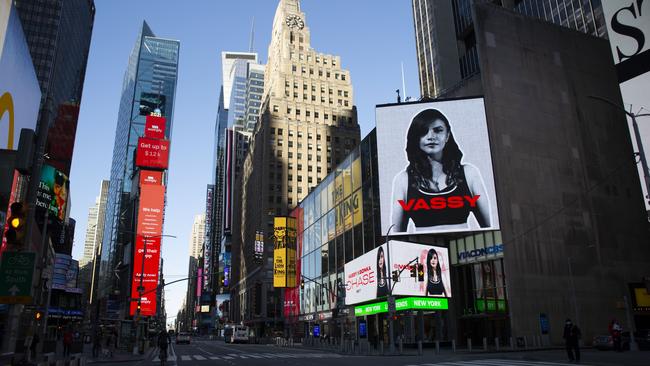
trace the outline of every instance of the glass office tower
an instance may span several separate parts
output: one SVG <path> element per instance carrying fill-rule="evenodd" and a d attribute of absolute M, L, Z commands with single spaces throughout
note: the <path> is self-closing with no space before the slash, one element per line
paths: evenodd
<path fill-rule="evenodd" d="M 144 21 L 141 30 L 129 59 L 129 63 L 125 73 L 116 129 L 110 180 L 110 185 L 105 220 L 105 229 L 101 257 L 101 268 L 99 288 L 101 292 L 99 296 L 104 299 L 111 295 L 106 315 L 116 317 L 118 305 L 126 296 L 129 276 L 124 265 L 131 253 L 131 240 L 135 231 L 134 214 L 135 209 L 130 201 L 135 153 L 138 137 L 144 135 L 145 116 L 155 112 L 166 118 L 165 138 L 170 139 L 172 131 L 174 103 L 178 72 L 178 64 L 180 41 L 157 38 Z"/>

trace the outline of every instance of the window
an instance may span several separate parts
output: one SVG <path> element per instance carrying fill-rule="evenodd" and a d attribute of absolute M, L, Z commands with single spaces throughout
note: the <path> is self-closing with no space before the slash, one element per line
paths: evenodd
<path fill-rule="evenodd" d="M 293 130 L 290 130 L 289 129 L 288 134 L 290 137 L 294 136 L 294 134 Z M 290 147 L 291 145 L 291 140 L 290 142 Z"/>
<path fill-rule="evenodd" d="M 308 139 L 311 139 L 309 140 L 313 139 L 313 134 L 312 133 L 308 133 Z"/>
<path fill-rule="evenodd" d="M 328 92 L 329 95 L 333 95 L 333 89 L 329 89 Z"/>
<path fill-rule="evenodd" d="M 329 142 L 331 141 L 331 136 L 329 135 L 326 136 L 326 141 Z M 329 146 L 328 148 L 328 152 L 330 150 Z"/>
<path fill-rule="evenodd" d="M 297 153 L 297 157 L 298 159 L 302 159 L 302 153 Z"/>
<path fill-rule="evenodd" d="M 292 163 L 288 163 L 288 170 L 292 170 L 293 168 L 293 164 Z"/>
<path fill-rule="evenodd" d="M 321 156 L 319 155 L 317 155 L 317 162 L 321 162 Z"/>
<path fill-rule="evenodd" d="M 279 150 L 277 152 L 277 157 L 282 157 L 282 152 L 283 151 Z"/>
<path fill-rule="evenodd" d="M 323 72 L 322 69 L 319 69 L 319 73 L 318 71 L 319 77 L 321 77 L 323 76 Z"/>
<path fill-rule="evenodd" d="M 302 182 L 302 176 L 300 175 L 297 176 L 297 181 L 300 182 Z"/>
<path fill-rule="evenodd" d="M 273 108 L 273 112 L 279 112 L 279 107 L 276 105 L 274 105 Z"/>
<path fill-rule="evenodd" d="M 293 188 L 290 184 L 287 189 L 289 193 L 290 192 L 293 192 Z"/>
<path fill-rule="evenodd" d="M 293 153 L 292 152 L 288 152 L 288 158 L 293 158 Z"/>
<path fill-rule="evenodd" d="M 292 65 L 292 71 L 295 72 L 297 71 L 297 69 L 296 65 Z"/>
<path fill-rule="evenodd" d="M 308 178 L 308 183 L 312 183 L 313 181 L 313 179 L 310 175 Z"/>
<path fill-rule="evenodd" d="M 293 205 L 293 200 L 290 196 L 288 199 L 288 205 Z"/>
<path fill-rule="evenodd" d="M 324 119 L 327 120 L 329 119 L 329 115 L 327 114 L 328 113 L 324 114 Z"/>
<path fill-rule="evenodd" d="M 280 136 L 284 135 L 283 134 L 283 129 L 279 128 L 278 129 L 278 133 L 276 133 Z"/>
<path fill-rule="evenodd" d="M 344 91 L 344 96 L 347 97 L 348 97 L 349 94 L 348 91 Z"/>
<path fill-rule="evenodd" d="M 293 141 L 288 141 L 288 147 L 291 147 L 289 148 L 293 147 Z"/>
<path fill-rule="evenodd" d="M 298 138 L 302 138 L 303 136 L 303 134 L 300 130 L 298 133 Z"/>
<path fill-rule="evenodd" d="M 293 175 L 292 174 L 288 174 L 288 181 L 292 181 L 293 179 Z"/>
<path fill-rule="evenodd" d="M 326 77 L 329 78 L 331 77 L 331 74 L 328 70 L 326 73 Z"/>
<path fill-rule="evenodd" d="M 342 74 L 341 76 L 341 80 L 346 80 L 346 78 L 345 74 Z"/>
<path fill-rule="evenodd" d="M 312 143 L 308 143 L 308 150 L 312 150 L 313 148 L 313 147 Z"/>
<path fill-rule="evenodd" d="M 317 151 L 321 151 L 322 149 L 322 145 L 321 144 L 317 144 Z"/>
<path fill-rule="evenodd" d="M 281 138 L 277 140 L 277 146 L 283 146 L 283 141 Z"/>
<path fill-rule="evenodd" d="M 347 106 L 345 107 L 349 106 L 349 103 L 346 99 L 344 102 L 344 106 Z"/>
<path fill-rule="evenodd" d="M 342 96 L 342 90 L 338 90 L 337 94 L 338 92 L 338 96 Z"/>
<path fill-rule="evenodd" d="M 270 128 L 270 133 L 271 135 L 275 135 L 275 128 Z"/>
<path fill-rule="evenodd" d="M 312 172 L 313 170 L 311 165 L 309 165 L 308 168 L 308 172 Z M 308 159 L 311 160 L 311 159 L 312 158 Z M 311 158 L 311 155 L 310 156 Z"/>
<path fill-rule="evenodd" d="M 319 112 L 314 112 L 314 116 L 315 118 L 319 118 Z"/>
<path fill-rule="evenodd" d="M 309 117 L 311 116 L 311 113 L 308 109 L 306 112 L 306 116 Z"/>
<path fill-rule="evenodd" d="M 314 69 L 312 68 L 309 69 L 309 74 L 312 75 L 314 74 Z"/>
<path fill-rule="evenodd" d="M 319 134 L 317 134 L 317 140 L 320 141 L 321 139 L 321 135 Z"/>
<path fill-rule="evenodd" d="M 297 116 L 301 115 L 301 110 L 300 109 L 296 109 L 296 114 Z"/>
<path fill-rule="evenodd" d="M 302 193 L 302 187 L 298 187 L 297 189 L 297 193 L 300 194 Z"/>
<path fill-rule="evenodd" d="M 297 170 L 300 171 L 302 171 L 302 164 L 298 164 L 297 166 Z M 300 182 L 300 177 L 299 180 Z"/>
<path fill-rule="evenodd" d="M 312 156 L 312 154 L 308 154 L 308 161 L 312 161 L 313 154 Z M 308 167 L 309 171 L 311 171 L 311 166 Z"/>
<path fill-rule="evenodd" d="M 322 169 L 319 165 L 317 168 L 317 173 L 321 173 L 322 171 Z"/>
<path fill-rule="evenodd" d="M 333 115 L 332 118 L 333 121 L 337 121 L 337 116 L 335 115 Z"/>

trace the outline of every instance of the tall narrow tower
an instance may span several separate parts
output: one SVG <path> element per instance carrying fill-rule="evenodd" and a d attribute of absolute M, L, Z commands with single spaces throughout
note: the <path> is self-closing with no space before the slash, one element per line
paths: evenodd
<path fill-rule="evenodd" d="M 269 46 L 262 103 L 262 114 L 252 136 L 242 175 L 241 228 L 234 226 L 233 232 L 239 234 L 238 256 L 233 258 L 233 271 L 237 277 L 232 280 L 239 285 L 232 289 L 234 303 L 232 308 L 234 319 L 268 319 L 280 316 L 281 307 L 272 286 L 272 266 L 267 262 L 255 262 L 253 258 L 256 232 L 266 233 L 266 258 L 270 258 L 272 246 L 270 239 L 273 232 L 273 217 L 287 214 L 345 158 L 360 141 L 360 133 L 349 71 L 342 69 L 340 57 L 321 53 L 310 47 L 311 34 L 298 0 L 280 0 L 274 19 L 271 42 Z"/>

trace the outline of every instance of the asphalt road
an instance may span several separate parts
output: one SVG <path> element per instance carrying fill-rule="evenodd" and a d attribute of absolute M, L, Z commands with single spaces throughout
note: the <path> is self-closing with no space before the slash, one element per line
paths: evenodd
<path fill-rule="evenodd" d="M 566 356 L 563 350 L 530 352 L 516 352 L 483 354 L 477 353 L 467 354 L 444 353 L 436 356 L 431 351 L 423 356 L 358 356 L 342 355 L 333 351 L 306 349 L 301 347 L 283 348 L 272 345 L 240 344 L 226 344 L 222 341 L 194 338 L 190 344 L 171 345 L 167 366 L 195 366 L 215 365 L 230 366 L 268 366 L 272 365 L 295 366 L 315 365 L 356 366 L 479 366 L 563 366 L 576 365 L 567 361 Z M 581 365 L 602 366 L 649 366 L 650 352 L 625 353 L 603 352 L 592 350 L 584 350 Z M 149 366 L 160 365 L 157 349 L 145 360 L 137 363 L 138 366 Z M 123 363 L 114 365 L 126 365 Z"/>

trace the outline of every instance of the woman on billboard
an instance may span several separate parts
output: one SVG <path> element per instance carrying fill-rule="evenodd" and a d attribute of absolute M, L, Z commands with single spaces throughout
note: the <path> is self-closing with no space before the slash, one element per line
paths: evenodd
<path fill-rule="evenodd" d="M 377 253 L 377 298 L 384 297 L 388 295 L 388 287 L 386 263 L 383 247 L 379 247 Z"/>
<path fill-rule="evenodd" d="M 469 228 L 470 212 L 482 228 L 490 227 L 490 202 L 479 170 L 471 164 L 462 164 L 463 154 L 455 140 L 448 119 L 437 109 L 427 109 L 417 114 L 413 119 L 407 133 L 406 152 L 409 163 L 407 167 L 396 175 L 393 182 L 391 218 L 397 232 L 421 232 L 465 230 Z"/>
<path fill-rule="evenodd" d="M 450 297 L 443 281 L 442 268 L 439 260 L 439 256 L 435 249 L 430 249 L 427 254 L 426 267 L 427 265 L 427 280 L 426 291 L 425 296 L 439 296 Z"/>

